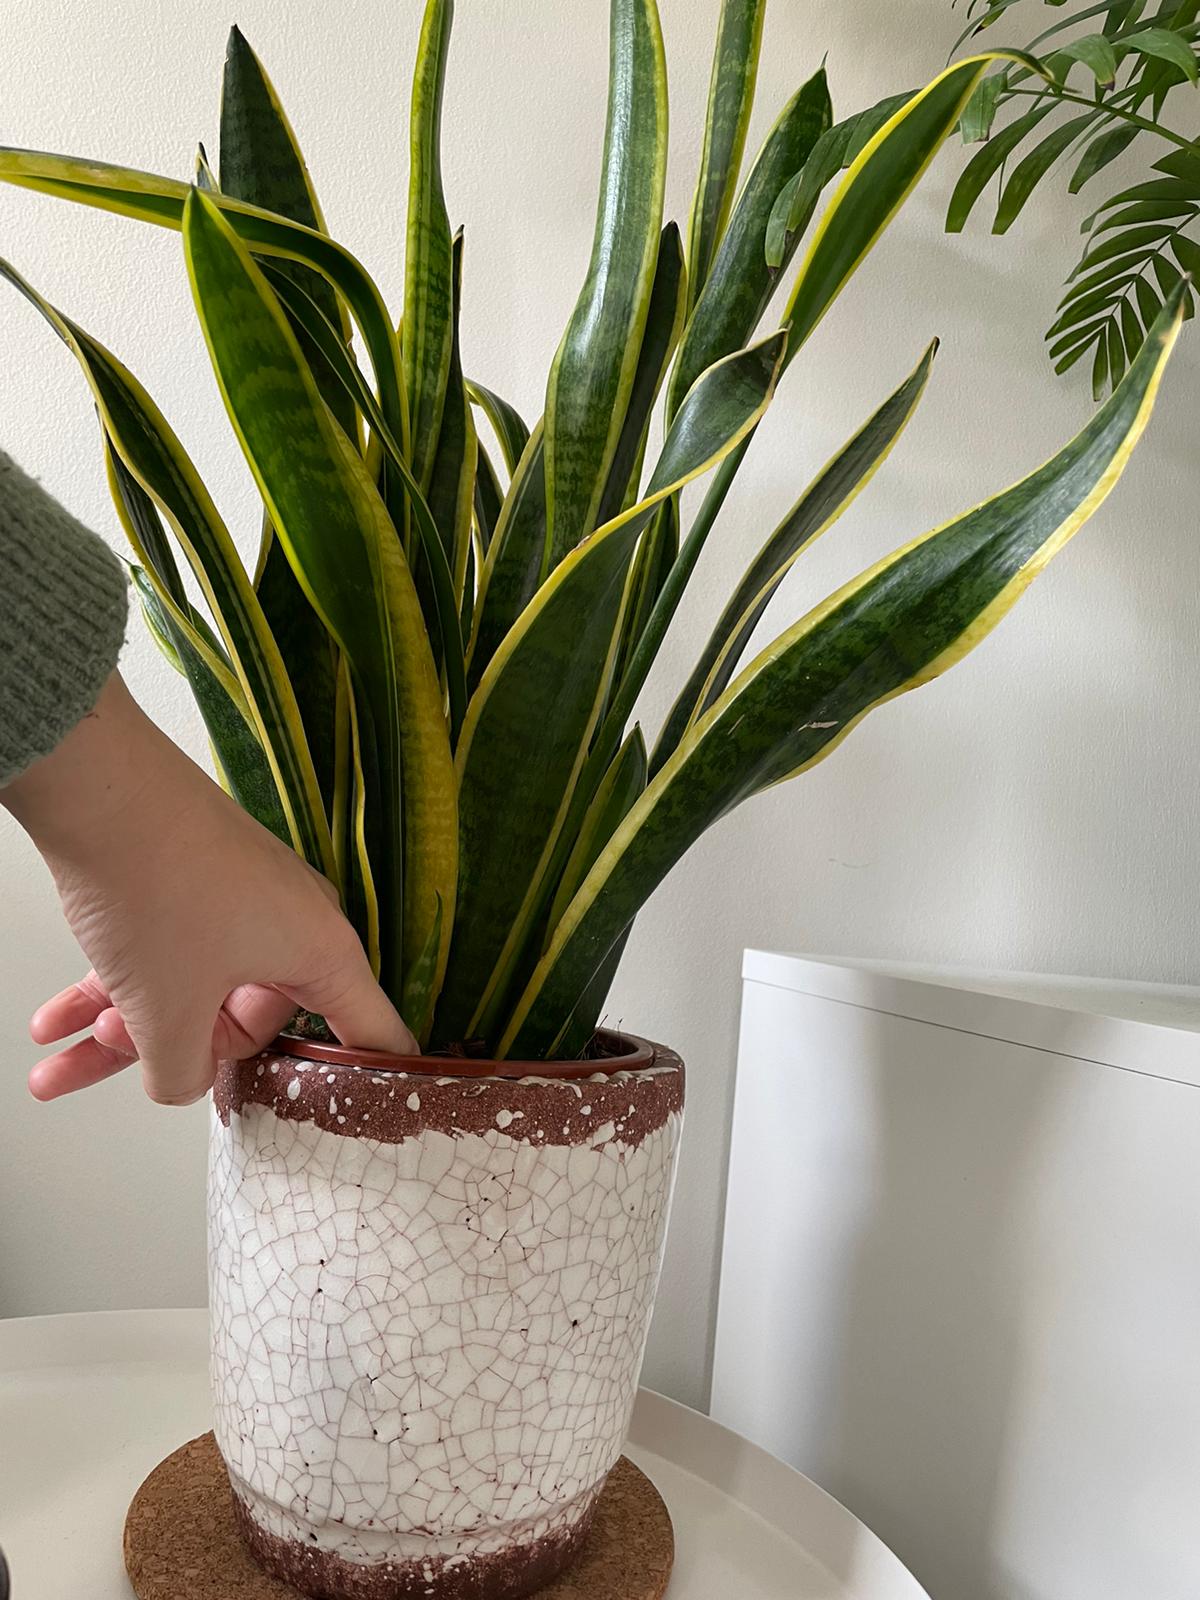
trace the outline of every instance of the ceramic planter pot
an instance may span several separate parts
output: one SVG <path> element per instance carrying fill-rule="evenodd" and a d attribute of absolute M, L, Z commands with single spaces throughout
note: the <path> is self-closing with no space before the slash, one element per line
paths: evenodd
<path fill-rule="evenodd" d="M 683 1064 L 671 1051 L 627 1036 L 601 1035 L 602 1059 L 545 1066 L 389 1057 L 285 1039 L 256 1060 L 223 1066 L 217 1083 L 210 1167 L 210 1287 L 216 1439 L 228 1468 L 239 1525 L 264 1567 L 309 1595 L 345 1600 L 514 1600 L 549 1582 L 577 1553 L 628 1426 L 661 1259 L 683 1104 Z"/>

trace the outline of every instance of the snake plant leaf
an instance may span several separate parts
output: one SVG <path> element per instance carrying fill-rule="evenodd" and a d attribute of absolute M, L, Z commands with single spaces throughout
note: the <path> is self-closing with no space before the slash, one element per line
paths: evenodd
<path fill-rule="evenodd" d="M 348 915 L 359 932 L 375 975 L 384 976 L 382 943 L 384 934 L 377 877 L 388 877 L 387 840 L 381 845 L 370 814 L 373 797 L 378 796 L 381 777 L 378 746 L 365 708 L 360 709 L 348 658 L 342 654 L 339 665 L 339 744 L 348 744 L 348 807 L 339 795 L 340 850 L 345 863 L 343 878 Z M 344 719 L 348 741 L 341 731 Z"/>
<path fill-rule="evenodd" d="M 1182 298 L 1177 290 L 1117 391 L 1070 444 L 1032 475 L 974 510 L 903 547 L 852 581 L 779 637 L 746 667 L 688 733 L 614 834 L 562 917 L 500 1040 L 501 1054 L 549 1056 L 562 1036 L 585 990 L 643 902 L 704 829 L 751 795 L 804 770 L 829 753 L 872 708 L 941 674 L 983 639 L 1114 487 L 1149 416 L 1182 316 Z"/>
<path fill-rule="evenodd" d="M 211 198 L 193 190 L 184 218 L 185 253 L 197 311 L 226 407 L 279 537 L 314 609 L 350 665 L 362 731 L 371 735 L 379 766 L 378 815 L 367 820 L 370 839 L 388 842 L 372 863 L 379 898 L 381 973 L 402 993 L 405 948 L 412 958 L 422 950 L 441 900 L 453 905 L 455 856 L 453 779 L 441 696 L 414 586 L 394 527 L 361 458 L 322 403 L 289 323 L 259 268 Z"/>
<path fill-rule="evenodd" d="M 785 316 L 790 335 L 785 364 L 793 358 L 909 194 L 958 120 L 962 107 L 991 63 L 1011 59 L 1041 74 L 1041 64 L 1021 51 L 996 51 L 957 63 L 887 116 L 891 103 L 882 103 L 851 121 L 846 153 L 862 144 L 831 199 L 795 281 Z M 721 464 L 665 582 L 597 739 L 595 764 L 610 760 L 750 443 L 748 436 Z M 834 158 L 827 149 L 821 167 Z M 840 140 L 829 146 L 836 153 Z"/>
<path fill-rule="evenodd" d="M 549 927 L 555 926 L 598 855 L 646 787 L 647 777 L 646 749 L 640 727 L 635 725 L 600 787 L 587 814 L 549 914 Z M 585 990 L 558 1045 L 564 1060 L 580 1057 L 592 1037 L 621 960 L 629 934 L 628 928 L 617 940 Z M 663 510 L 667 516 L 675 509 L 672 501 Z"/>
<path fill-rule="evenodd" d="M 676 407 L 703 369 L 748 342 L 761 317 L 801 235 L 797 232 L 780 261 L 772 267 L 765 254 L 766 228 L 781 187 L 805 164 L 822 133 L 829 128 L 832 110 L 824 67 L 792 97 L 769 132 L 749 174 L 685 331 L 668 392 L 668 415 L 673 415 Z"/>
<path fill-rule="evenodd" d="M 544 449 L 547 528 L 540 575 L 545 576 L 593 529 L 629 403 L 649 307 L 661 229 L 667 146 L 667 90 L 662 38 L 655 0 L 611 0 L 609 97 L 600 194 L 592 253 L 585 283 L 553 361 L 546 392 Z"/>
<path fill-rule="evenodd" d="M 507 470 L 511 479 L 528 442 L 529 430 L 516 408 L 490 389 L 469 379 L 466 386 L 471 403 L 483 411 L 500 445 Z"/>
<path fill-rule="evenodd" d="M 689 221 L 687 256 L 688 285 L 687 310 L 689 315 L 705 282 L 733 205 L 753 102 L 759 61 L 766 0 L 723 0 L 714 52 L 701 163 Z"/>
<path fill-rule="evenodd" d="M 424 14 L 413 81 L 410 129 L 410 171 L 406 241 L 402 353 L 411 429 L 412 467 L 421 489 L 428 489 L 437 448 L 450 369 L 454 325 L 452 239 L 443 190 L 440 155 L 442 101 L 454 8 L 452 0 L 428 0 Z"/>
<path fill-rule="evenodd" d="M 220 186 L 209 161 L 205 146 L 202 141 L 198 145 L 194 168 L 194 181 L 196 186 L 210 192 L 219 192 Z"/>
<path fill-rule="evenodd" d="M 240 29 L 235 24 L 228 38 L 223 77 L 220 116 L 220 192 L 324 234 L 328 232 L 303 153 L 272 81 Z M 277 270 L 293 278 L 348 342 L 351 327 L 331 282 L 310 269 L 289 262 L 279 264 Z M 302 332 L 299 337 L 323 398 L 345 431 L 357 438 L 357 413 L 338 379 L 326 370 L 321 354 L 308 348 Z"/>
<path fill-rule="evenodd" d="M 832 179 L 853 161 L 871 136 L 910 98 L 909 93 L 888 97 L 828 128 L 822 133 L 803 167 L 784 187 L 772 208 L 767 227 L 765 252 L 769 266 L 780 266 L 810 222 L 822 193 Z"/>
<path fill-rule="evenodd" d="M 666 720 L 651 762 L 656 773 L 678 744 L 687 726 L 713 702 L 734 675 L 742 654 L 774 594 L 800 553 L 837 520 L 873 477 L 912 418 L 926 388 L 938 346 L 934 340 L 912 373 L 835 455 L 810 484 L 747 568 Z"/>
<path fill-rule="evenodd" d="M 629 577 L 628 593 L 621 620 L 621 636 L 613 679 L 614 690 L 619 690 L 628 671 L 630 663 L 679 551 L 680 511 L 678 501 L 672 499 L 660 508 L 639 545 Z"/>
<path fill-rule="evenodd" d="M 105 432 L 104 455 L 110 493 L 143 576 L 152 583 L 160 602 L 180 627 L 186 629 L 193 611 L 167 534 L 156 505 L 127 468 Z M 232 668 L 220 645 L 216 643 L 212 670 L 219 675 L 227 674 L 236 686 Z M 202 652 L 210 647 L 207 638 L 196 643 Z M 61 334 L 59 326 L 48 316 L 52 327 Z M 59 315 L 46 307 L 55 319 Z"/>
<path fill-rule="evenodd" d="M 635 725 L 611 766 L 587 812 L 575 846 L 568 861 L 549 914 L 549 927 L 555 926 L 598 855 L 646 787 L 647 761 L 645 742 L 639 726 Z M 591 1038 L 625 946 L 627 934 L 622 936 L 614 945 L 580 1001 L 559 1046 L 564 1060 L 580 1056 Z"/>
<path fill-rule="evenodd" d="M 142 564 L 152 548 L 165 539 L 157 506 L 120 459 L 106 435 L 104 447 L 106 473 L 114 505 L 136 558 L 131 568 L 137 582 L 154 590 L 156 619 L 160 613 L 170 621 L 172 633 L 180 635 L 190 652 L 203 666 L 208 677 L 221 687 L 228 699 L 241 707 L 244 718 L 249 715 L 238 679 L 224 647 L 200 612 L 193 606 L 182 589 L 164 582 L 161 572 Z M 155 622 L 150 624 L 160 648 L 174 657 L 181 672 L 185 669 L 180 654 Z"/>
<path fill-rule="evenodd" d="M 435 919 L 422 950 L 408 970 L 399 1008 L 419 1043 L 423 1045 L 428 1037 L 444 945 L 443 933 L 444 909 L 439 897 Z"/>
<path fill-rule="evenodd" d="M 446 675 L 452 724 L 457 729 L 465 710 L 466 696 L 462 638 L 458 618 L 458 599 L 454 579 L 433 514 L 414 477 L 406 459 L 351 351 L 300 285 L 266 261 L 261 270 L 294 325 L 302 328 L 310 344 L 320 349 L 329 366 L 374 432 L 403 488 L 417 529 L 432 588 L 432 609 L 427 608 L 430 630 L 440 639 L 442 666 Z"/>
<path fill-rule="evenodd" d="M 550 912 L 550 926 L 556 925 L 601 852 L 646 786 L 648 774 L 648 754 L 640 725 L 635 724 L 603 779 L 587 811 L 555 893 Z"/>
<path fill-rule="evenodd" d="M 478 442 L 477 451 L 478 466 L 475 489 L 475 516 L 482 552 L 486 554 L 499 518 L 504 498 L 498 476 L 484 445 Z"/>
<path fill-rule="evenodd" d="M 150 633 L 188 681 L 204 722 L 224 786 L 242 808 L 285 843 L 291 843 L 287 822 L 266 756 L 253 731 L 242 704 L 229 687 L 212 669 L 210 657 L 195 648 L 195 634 L 180 628 L 162 604 L 156 590 L 142 567 L 132 568 L 132 578 Z M 195 613 L 191 619 L 194 627 L 201 621 Z"/>
<path fill-rule="evenodd" d="M 233 542 L 192 463 L 156 405 L 127 370 L 106 349 L 48 303 L 12 266 L 0 261 L 0 274 L 24 295 L 71 350 L 89 384 L 108 443 L 125 468 L 164 513 L 198 581 L 237 674 L 260 743 L 269 756 L 294 847 L 311 864 L 336 882 L 336 863 L 316 775 L 296 702 L 276 647 Z M 152 552 L 143 547 L 135 551 L 164 598 L 171 600 L 171 586 L 157 577 Z"/>
<path fill-rule="evenodd" d="M 470 652 L 469 683 L 472 689 L 478 684 L 489 661 L 536 591 L 542 575 L 546 526 L 543 432 L 540 423 L 519 461 L 491 543 L 476 603 L 476 624 Z M 684 291 L 682 254 L 678 229 L 671 223 L 663 231 L 647 315 L 627 409 L 601 503 L 602 520 L 611 520 L 623 507 L 645 439 L 648 417 L 678 337 Z"/>
<path fill-rule="evenodd" d="M 668 223 L 662 234 L 644 333 L 626 414 L 597 517 L 601 524 L 608 522 L 627 505 L 629 493 L 637 500 L 638 476 L 652 411 L 682 328 L 686 296 L 686 279 L 681 238 L 676 224 Z"/>
<path fill-rule="evenodd" d="M 228 36 L 223 78 L 220 118 L 220 187 L 223 192 L 322 232 L 327 230 L 302 152 L 276 91 L 263 65 L 236 24 Z"/>
<path fill-rule="evenodd" d="M 362 332 L 379 388 L 382 409 L 397 439 L 407 440 L 408 424 L 396 334 L 376 283 L 351 253 L 323 233 L 216 192 L 208 196 L 238 236 L 255 253 L 310 266 L 337 287 Z M 120 166 L 28 150 L 0 146 L 0 181 L 176 230 L 180 229 L 190 186 L 168 178 Z"/>
<path fill-rule="evenodd" d="M 450 364 L 446 382 L 442 424 L 430 479 L 428 501 L 452 578 L 449 649 L 455 653 L 455 673 L 462 677 L 462 644 L 458 621 L 458 598 L 463 592 L 471 534 L 474 494 L 478 460 L 478 443 L 471 406 L 462 374 L 459 333 L 463 244 L 461 230 L 453 243 L 453 325 Z M 419 591 L 423 590 L 426 582 L 423 565 L 419 570 Z M 456 736 L 461 714 L 452 720 L 452 737 Z M 430 608 L 438 616 L 440 608 L 435 601 Z"/>
<path fill-rule="evenodd" d="M 537 590 L 545 545 L 546 515 L 543 423 L 539 421 L 531 434 L 514 473 L 493 533 L 475 599 L 473 630 L 467 658 L 468 688 L 474 692 L 493 656 Z"/>
<path fill-rule="evenodd" d="M 991 65 L 1000 60 L 1017 60 L 1042 74 L 1041 64 L 1020 52 L 998 51 L 973 57 L 952 65 L 911 98 L 876 131 L 855 159 L 832 196 L 801 265 L 783 320 L 790 325 L 789 360 L 803 346 L 959 121 L 962 111 Z"/>
<path fill-rule="evenodd" d="M 636 544 L 657 506 L 722 458 L 759 420 L 772 396 L 786 337 L 782 332 L 710 368 L 688 394 L 667 436 L 644 499 L 577 547 L 553 572 L 497 651 L 472 697 L 456 754 L 459 789 L 460 867 L 457 924 L 436 1021 L 436 1037 L 443 1043 L 463 1042 L 485 1026 L 553 888 L 541 873 L 553 851 L 608 688 L 625 580 Z"/>

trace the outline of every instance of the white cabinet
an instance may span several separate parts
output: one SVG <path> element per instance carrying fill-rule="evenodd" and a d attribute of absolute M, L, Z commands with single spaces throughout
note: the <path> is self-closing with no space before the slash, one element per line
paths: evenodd
<path fill-rule="evenodd" d="M 748 952 L 711 1413 L 818 1480 L 887 1541 L 936 1600 L 1196 1600 L 1200 1595 L 1200 992 L 860 966 Z"/>

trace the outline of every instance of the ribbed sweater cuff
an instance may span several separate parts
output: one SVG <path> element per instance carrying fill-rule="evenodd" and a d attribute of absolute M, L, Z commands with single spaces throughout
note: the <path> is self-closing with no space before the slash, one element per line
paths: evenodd
<path fill-rule="evenodd" d="M 50 753 L 95 704 L 103 685 L 115 667 L 124 634 L 127 612 L 126 578 L 120 563 L 107 547 L 0 450 L 0 785 L 8 782 L 43 755 Z"/>

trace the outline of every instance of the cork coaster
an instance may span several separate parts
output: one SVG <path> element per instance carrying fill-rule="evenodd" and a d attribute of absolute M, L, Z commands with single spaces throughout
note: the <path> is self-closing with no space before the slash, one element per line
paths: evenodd
<path fill-rule="evenodd" d="M 182 1446 L 156 1467 L 134 1496 L 124 1528 L 124 1558 L 137 1600 L 304 1600 L 299 1591 L 259 1570 L 237 1531 L 225 1468 L 210 1432 Z M 663 1600 L 673 1565 L 674 1543 L 670 1514 L 650 1480 L 624 1456 L 615 1467 L 599 1500 L 593 1526 L 579 1558 L 557 1581 L 538 1591 L 535 1600 Z"/>

